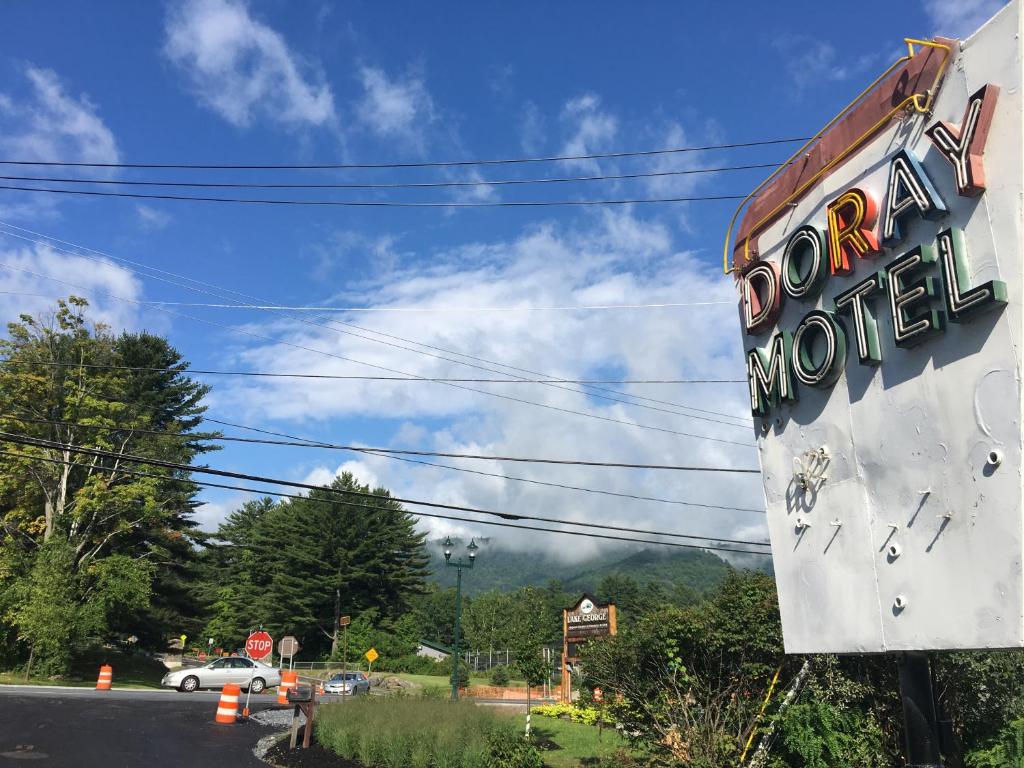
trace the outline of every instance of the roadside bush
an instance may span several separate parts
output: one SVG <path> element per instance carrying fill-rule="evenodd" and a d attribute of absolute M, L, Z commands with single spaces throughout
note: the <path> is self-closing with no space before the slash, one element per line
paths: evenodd
<path fill-rule="evenodd" d="M 537 748 L 521 734 L 517 731 L 504 727 L 492 729 L 488 734 L 488 742 L 490 761 L 488 765 L 494 768 L 543 768 L 543 760 Z"/>
<path fill-rule="evenodd" d="M 536 749 L 520 735 L 515 721 L 469 702 L 445 702 L 427 699 L 398 697 L 385 700 L 366 698 L 320 707 L 315 725 L 315 735 L 321 745 L 344 758 L 361 762 L 367 768 L 542 768 L 542 762 Z"/>
<path fill-rule="evenodd" d="M 458 662 L 457 683 L 458 687 L 465 688 L 469 686 L 470 678 L 468 666 L 463 661 Z M 447 660 L 444 664 L 445 670 L 445 674 L 450 677 L 451 673 L 451 661 Z"/>
<path fill-rule="evenodd" d="M 412 653 L 393 659 L 384 660 L 376 667 L 381 671 L 400 673 L 445 676 L 450 674 L 450 664 Z"/>
<path fill-rule="evenodd" d="M 510 679 L 508 668 L 504 665 L 500 664 L 492 668 L 490 672 L 489 679 L 492 686 L 503 687 L 508 686 Z"/>
<path fill-rule="evenodd" d="M 593 725 L 597 723 L 600 714 L 597 708 L 586 706 L 581 706 L 562 701 L 551 704 L 539 705 L 532 708 L 532 714 L 558 719 L 567 717 L 570 721 L 586 725 Z"/>
<path fill-rule="evenodd" d="M 808 701 L 795 704 L 779 719 L 779 739 L 772 762 L 772 768 L 797 765 L 807 768 L 884 768 L 891 764 L 883 745 L 884 737 L 880 727 L 872 717 L 854 709 L 845 709 L 831 703 L 822 701 Z"/>
<path fill-rule="evenodd" d="M 968 768 L 1019 768 L 1024 767 L 1024 719 L 1012 721 L 1001 730 L 995 742 L 986 749 L 979 749 L 969 752 L 966 757 L 965 763 Z"/>

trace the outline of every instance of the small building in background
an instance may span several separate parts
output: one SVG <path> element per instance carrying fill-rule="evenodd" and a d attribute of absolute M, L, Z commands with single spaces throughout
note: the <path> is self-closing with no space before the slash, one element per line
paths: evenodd
<path fill-rule="evenodd" d="M 443 661 L 449 658 L 452 654 L 451 648 L 445 645 L 431 641 L 421 640 L 417 649 L 416 654 L 423 657 L 430 658 L 436 661 Z"/>

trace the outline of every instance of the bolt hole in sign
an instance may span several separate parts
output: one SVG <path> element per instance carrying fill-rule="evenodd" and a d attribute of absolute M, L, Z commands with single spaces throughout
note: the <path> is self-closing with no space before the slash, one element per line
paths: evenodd
<path fill-rule="evenodd" d="M 267 658 L 272 652 L 273 642 L 271 635 L 264 631 L 258 631 L 251 634 L 246 641 L 245 650 L 247 654 L 251 659 L 260 660 Z"/>

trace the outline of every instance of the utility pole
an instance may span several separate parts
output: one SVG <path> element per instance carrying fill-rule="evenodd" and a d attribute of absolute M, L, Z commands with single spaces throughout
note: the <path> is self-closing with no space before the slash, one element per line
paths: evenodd
<path fill-rule="evenodd" d="M 451 561 L 452 549 L 452 543 L 449 536 L 445 542 L 444 554 L 446 566 L 457 568 L 456 602 L 453 647 L 451 658 L 452 662 L 451 683 L 451 697 L 453 701 L 458 699 L 459 642 L 460 638 L 461 612 L 461 594 L 462 572 L 463 568 L 472 569 L 475 563 L 477 546 L 474 538 L 467 547 L 468 555 L 468 560 L 464 562 L 461 558 L 454 562 Z"/>
<path fill-rule="evenodd" d="M 331 654 L 332 658 L 336 654 L 338 642 L 338 635 L 340 615 L 340 589 L 336 589 L 334 607 L 334 617 Z"/>
<path fill-rule="evenodd" d="M 347 629 L 348 623 L 346 622 L 343 629 L 343 661 L 342 684 L 342 702 L 345 702 L 345 687 L 347 684 L 347 658 L 348 652 Z M 340 616 L 339 619 L 336 623 L 340 623 Z"/>

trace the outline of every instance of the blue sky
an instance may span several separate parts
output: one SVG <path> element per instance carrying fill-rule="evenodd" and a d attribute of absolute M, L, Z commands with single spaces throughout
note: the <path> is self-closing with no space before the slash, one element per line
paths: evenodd
<path fill-rule="evenodd" d="M 998 0 L 862 2 L 855 13 L 830 3 L 405 3 L 194 0 L 164 3 L 6 3 L 0 13 L 0 155 L 8 159 L 120 162 L 296 163 L 416 161 L 612 152 L 810 135 L 900 53 L 903 36 L 966 35 L 1002 5 Z M 412 310 L 338 313 L 331 316 L 375 331 L 558 376 L 742 377 L 739 337 L 733 305 L 597 311 L 471 312 L 452 309 L 733 301 L 733 287 L 717 269 L 730 202 L 701 202 L 630 207 L 445 210 L 254 207 L 163 201 L 63 198 L 0 190 L 0 221 L 281 304 Z M 752 448 L 680 436 L 664 430 L 751 443 L 749 430 L 534 385 L 479 385 L 549 406 L 541 408 L 433 384 L 217 380 L 210 404 L 215 416 L 338 442 L 503 454 L 753 466 Z M 115 259 L 88 260 L 9 234 L 0 235 L 0 270 L 0 318 L 45 308 L 49 297 L 75 292 L 92 298 L 98 314 L 116 326 L 164 332 L 196 367 L 347 374 L 375 373 L 338 355 L 423 376 L 488 376 L 486 372 L 440 360 L 353 336 L 257 310 L 175 309 L 230 327 L 213 326 L 107 297 L 107 293 L 141 301 L 209 302 L 217 299 L 133 273 Z M 764 536 L 759 516 L 578 493 L 325 451 L 230 446 L 210 460 L 218 467 L 321 482 L 342 466 L 409 496 L 510 511 L 721 535 Z M 373 182 L 488 179 L 676 170 L 784 160 L 784 146 L 670 156 L 488 168 L 289 172 L 244 176 L 264 181 Z M 767 172 L 751 171 L 562 186 L 390 191 L 392 199 L 483 201 L 745 194 Z M 601 470 L 571 470 L 462 462 L 464 468 L 685 501 L 757 508 L 763 500 L 758 482 Z M 743 385 L 630 387 L 630 393 L 744 418 Z M 244 498 L 237 494 L 207 492 L 199 518 L 208 527 Z M 536 539 L 501 533 L 505 543 L 585 552 L 590 545 L 559 537 Z M 78 174 L 111 179 L 181 179 L 185 171 L 83 171 Z M 381 192 L 321 192 L 309 197 L 379 198 Z M 239 181 L 244 172 L 195 173 L 206 181 Z M 487 530 L 433 525 L 434 532 Z M 587 411 L 594 419 L 551 409 Z"/>

